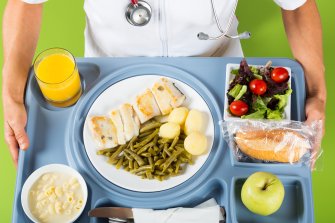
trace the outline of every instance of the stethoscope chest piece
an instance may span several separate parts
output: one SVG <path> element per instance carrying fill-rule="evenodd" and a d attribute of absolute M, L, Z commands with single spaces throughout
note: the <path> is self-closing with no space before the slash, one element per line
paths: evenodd
<path fill-rule="evenodd" d="M 138 26 L 143 26 L 147 24 L 150 20 L 152 11 L 150 6 L 147 2 L 143 1 L 139 0 L 141 1 L 136 1 L 135 5 L 133 2 L 133 0 L 127 7 L 125 15 L 127 20 L 131 25 Z"/>

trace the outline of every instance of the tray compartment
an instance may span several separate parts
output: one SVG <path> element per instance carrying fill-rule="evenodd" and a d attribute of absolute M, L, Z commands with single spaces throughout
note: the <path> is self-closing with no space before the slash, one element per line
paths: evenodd
<path fill-rule="evenodd" d="M 180 198 L 179 207 L 193 207 L 212 198 L 214 198 L 220 206 L 225 208 L 227 214 L 227 191 L 226 189 L 227 187 L 224 181 L 218 180 L 213 180 L 207 184 L 206 187 L 201 188 L 196 194 L 192 194 L 192 196 L 187 196 L 186 200 L 185 198 Z M 120 202 L 116 200 L 112 197 L 104 197 L 96 200 L 95 205 L 91 208 L 104 207 L 118 207 L 120 206 Z M 92 218 L 94 223 L 103 223 L 108 222 L 108 220 L 103 218 Z"/>
<path fill-rule="evenodd" d="M 285 190 L 285 195 L 284 200 L 279 210 L 273 214 L 268 216 L 261 216 L 253 213 L 246 208 L 242 202 L 241 197 L 241 190 L 246 178 L 235 178 L 232 183 L 231 205 L 231 209 L 234 213 L 232 212 L 233 222 L 244 223 L 269 223 L 267 222 L 276 223 L 303 223 L 312 222 L 312 219 L 307 219 L 306 205 L 306 200 L 305 189 L 303 185 L 302 179 L 298 177 L 284 176 L 278 175 L 284 186 Z"/>
<path fill-rule="evenodd" d="M 82 98 L 84 94 L 90 90 L 95 84 L 100 75 L 100 71 L 99 67 L 95 64 L 94 63 L 78 62 L 77 64 L 81 80 L 82 90 L 82 95 L 79 99 L 78 102 Z M 30 82 L 29 87 L 31 89 L 29 89 L 33 97 L 41 107 L 51 111 L 57 111 L 75 107 L 75 104 L 67 107 L 62 108 L 60 107 L 56 107 L 48 103 L 43 96 L 39 86 L 35 78 L 35 74 L 32 68 L 31 71 L 29 81 Z"/>
<path fill-rule="evenodd" d="M 238 161 L 235 155 L 235 151 L 229 147 L 228 146 L 229 151 L 229 155 L 231 160 L 232 165 L 235 166 L 250 168 L 262 168 L 260 167 L 269 168 L 275 168 L 273 169 L 280 168 L 298 168 L 302 166 L 304 164 L 300 161 L 295 163 L 289 164 L 291 163 L 283 163 L 267 162 L 250 158 L 245 155 L 244 155 L 246 158 L 240 161 L 239 159 Z"/>

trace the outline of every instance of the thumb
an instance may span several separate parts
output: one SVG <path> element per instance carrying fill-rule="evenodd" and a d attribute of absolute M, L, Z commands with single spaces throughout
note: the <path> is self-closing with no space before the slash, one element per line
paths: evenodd
<path fill-rule="evenodd" d="M 26 150 L 29 146 L 29 139 L 27 133 L 25 131 L 24 127 L 20 126 L 13 126 L 12 128 L 14 132 L 15 136 L 16 139 L 20 148 L 21 149 Z"/>

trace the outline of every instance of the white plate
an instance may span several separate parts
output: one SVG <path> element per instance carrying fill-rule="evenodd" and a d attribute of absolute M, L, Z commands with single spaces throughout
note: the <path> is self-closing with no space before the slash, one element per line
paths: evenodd
<path fill-rule="evenodd" d="M 228 89 L 231 82 L 234 79 L 235 75 L 233 74 L 231 74 L 231 70 L 240 68 L 240 64 L 227 64 L 226 69 L 226 73 L 225 92 L 226 94 Z M 224 115 L 223 119 L 228 121 L 229 120 L 245 120 L 238 117 L 236 117 L 230 114 L 228 110 L 229 109 L 228 98 L 225 93 L 225 99 Z M 284 115 L 283 120 L 290 120 L 291 118 L 291 94 L 288 99 L 287 104 L 284 109 Z M 291 69 L 288 67 L 283 67 L 288 70 L 289 76 L 288 84 L 291 86 Z M 265 65 L 248 65 L 250 66 L 257 67 L 261 67 Z"/>
<path fill-rule="evenodd" d="M 91 162 L 99 173 L 108 180 L 116 185 L 130 190 L 142 192 L 151 192 L 160 191 L 172 188 L 184 182 L 190 178 L 200 169 L 207 159 L 213 144 L 214 130 L 213 118 L 209 109 L 206 103 L 203 99 L 194 89 L 182 82 L 172 78 L 168 78 L 186 95 L 186 100 L 183 105 L 191 109 L 196 109 L 202 111 L 206 116 L 208 124 L 205 133 L 208 140 L 208 152 L 198 157 L 193 165 L 188 165 L 185 172 L 181 175 L 173 177 L 161 182 L 156 180 L 152 180 L 142 179 L 122 169 L 118 170 L 112 165 L 108 164 L 106 159 L 104 156 L 98 155 L 96 153 L 98 149 L 89 130 L 88 123 L 89 117 L 96 115 L 106 115 L 111 110 L 118 107 L 123 103 L 129 102 L 130 103 L 133 101 L 137 94 L 149 87 L 150 88 L 156 80 L 157 80 L 162 76 L 154 75 L 143 75 L 129 78 L 116 83 L 108 88 L 95 100 L 90 109 L 86 118 L 83 130 L 83 138 L 86 151 Z"/>
<path fill-rule="evenodd" d="M 80 216 L 84 209 L 87 201 L 88 192 L 86 183 L 82 176 L 74 169 L 68 166 L 61 164 L 50 164 L 41 167 L 33 172 L 28 178 L 25 182 L 22 188 L 21 197 L 21 202 L 23 209 L 25 213 L 30 219 L 32 221 L 36 223 L 38 223 L 39 222 L 30 211 L 28 198 L 29 192 L 31 188 L 34 184 L 43 174 L 53 172 L 66 174 L 76 178 L 78 181 L 82 189 L 83 195 L 83 204 L 81 208 L 78 212 L 69 222 L 73 222 Z"/>

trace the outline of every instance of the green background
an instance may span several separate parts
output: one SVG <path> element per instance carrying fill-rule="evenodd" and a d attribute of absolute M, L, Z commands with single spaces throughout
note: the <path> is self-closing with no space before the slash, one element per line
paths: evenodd
<path fill-rule="evenodd" d="M 335 179 L 334 175 L 335 167 L 335 151 L 333 147 L 335 144 L 334 126 L 335 120 L 334 116 L 335 112 L 334 88 L 330 85 L 335 83 L 335 68 L 334 70 L 335 54 L 335 19 L 332 0 L 317 0 L 322 19 L 324 34 L 324 49 L 328 95 L 326 133 L 323 143 L 324 155 L 322 161 L 323 167 L 322 171 L 313 173 L 313 188 L 316 222 L 331 222 L 334 218 L 334 197 Z M 237 13 L 240 21 L 240 31 L 248 30 L 254 35 L 250 40 L 242 41 L 244 52 L 246 57 L 292 57 L 285 35 L 280 13 L 280 9 L 272 1 L 266 0 L 242 0 L 239 4 Z M 84 53 L 84 37 L 83 32 L 85 24 L 85 15 L 83 9 L 83 0 L 78 1 L 60 0 L 52 0 L 44 5 L 42 30 L 37 50 L 39 52 L 49 47 L 58 46 L 69 49 L 76 57 L 82 57 Z M 15 179 L 16 171 L 12 163 L 9 152 L 3 138 L 3 129 L 1 126 L 0 131 L 1 138 L 0 151 L 0 222 L 11 222 L 12 207 L 14 195 Z M 6 3 L 5 0 L 0 0 L 0 13 L 2 18 L 3 11 Z M 3 59 L 3 52 L 1 47 L 0 58 L 0 67 L 2 67 Z M 1 106 L 0 125 L 3 127 L 2 108 Z"/>

